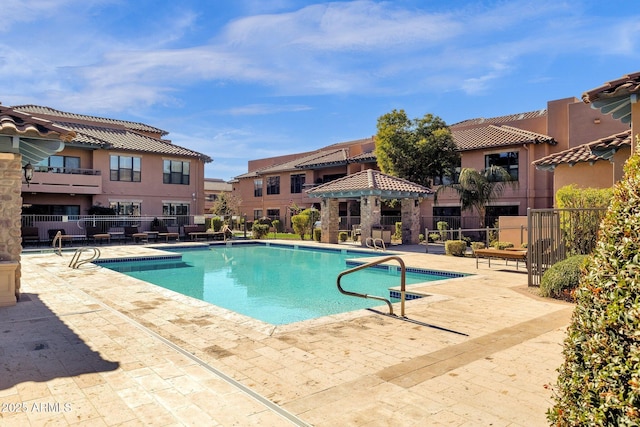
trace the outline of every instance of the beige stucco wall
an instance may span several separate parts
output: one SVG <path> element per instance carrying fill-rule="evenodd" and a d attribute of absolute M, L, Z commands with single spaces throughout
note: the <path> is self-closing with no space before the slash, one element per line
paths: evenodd
<path fill-rule="evenodd" d="M 522 244 L 528 242 L 527 228 L 527 216 L 499 216 L 499 241 L 504 242 L 509 242 L 513 243 L 515 247 L 522 247 Z"/>
<path fill-rule="evenodd" d="M 572 166 L 565 164 L 558 165 L 554 171 L 554 192 L 567 185 L 573 184 L 580 188 L 607 188 L 611 187 L 622 178 L 623 174 L 624 164 L 630 153 L 630 148 L 623 148 L 616 153 L 611 161 L 605 160 L 600 160 L 592 164 L 586 162 L 578 163 Z"/>

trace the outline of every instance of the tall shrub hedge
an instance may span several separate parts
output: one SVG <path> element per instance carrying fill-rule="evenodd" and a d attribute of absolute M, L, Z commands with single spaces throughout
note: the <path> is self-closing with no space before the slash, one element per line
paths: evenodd
<path fill-rule="evenodd" d="M 560 426 L 610 425 L 615 426 L 640 425 L 640 158 L 637 153 L 626 162 L 624 178 L 616 185 L 612 202 L 602 223 L 596 247 L 576 292 L 576 306 L 564 345 L 564 362 L 560 368 L 554 395 L 555 404 L 547 413 L 550 423 Z"/>

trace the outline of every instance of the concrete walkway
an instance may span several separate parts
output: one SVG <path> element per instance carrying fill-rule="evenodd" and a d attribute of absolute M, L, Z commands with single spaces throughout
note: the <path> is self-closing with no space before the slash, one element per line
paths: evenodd
<path fill-rule="evenodd" d="M 14 307 L 0 309 L 0 425 L 106 425 L 113 426 L 154 425 L 243 426 L 247 425 L 382 426 L 466 425 L 471 426 L 547 426 L 545 412 L 552 403 L 550 390 L 544 385 L 555 382 L 556 370 L 560 365 L 564 333 L 574 306 L 540 297 L 526 287 L 526 274 L 500 262 L 475 266 L 475 259 L 426 254 L 423 247 L 404 247 L 402 257 L 408 266 L 473 273 L 467 277 L 414 286 L 431 296 L 406 303 L 407 322 L 365 310 L 282 326 L 269 325 L 102 268 L 89 267 L 74 270 L 67 267 L 72 253 L 23 255 L 23 299 Z M 161 252 L 149 246 L 102 247 L 102 258 L 147 256 Z"/>

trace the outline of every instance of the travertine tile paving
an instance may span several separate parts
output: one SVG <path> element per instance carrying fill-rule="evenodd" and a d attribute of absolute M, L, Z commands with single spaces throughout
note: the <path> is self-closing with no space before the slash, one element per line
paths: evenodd
<path fill-rule="evenodd" d="M 476 269 L 474 260 L 412 252 L 402 255 L 407 265 L 472 273 L 476 275 L 427 285 L 422 289 L 434 296 L 407 303 L 407 316 L 420 323 L 406 322 L 366 311 L 277 327 L 255 321 L 105 269 L 88 267 L 73 271 L 67 267 L 71 253 L 23 255 L 23 297 L 16 307 L 0 309 L 0 401 L 8 410 L 0 412 L 0 424 L 17 425 L 253 425 L 377 426 L 470 425 L 518 426 L 546 425 L 545 414 L 552 393 L 543 386 L 555 380 L 555 369 L 561 364 L 561 345 L 573 306 L 536 297 L 526 290 L 526 275 L 498 263 Z M 103 247 L 103 258 L 133 256 L 157 252 L 146 246 Z"/>

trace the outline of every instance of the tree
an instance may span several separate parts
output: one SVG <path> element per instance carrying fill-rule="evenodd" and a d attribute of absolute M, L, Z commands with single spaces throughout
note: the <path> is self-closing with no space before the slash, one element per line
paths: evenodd
<path fill-rule="evenodd" d="M 640 347 L 639 343 L 640 319 L 640 156 L 636 153 L 625 164 L 625 177 L 616 184 L 613 198 L 606 215 L 600 226 L 599 240 L 576 292 L 576 305 L 564 344 L 564 362 L 560 369 L 554 396 L 555 404 L 547 413 L 549 421 L 556 426 L 575 425 L 586 426 L 590 425 L 633 426 L 640 425 Z"/>
<path fill-rule="evenodd" d="M 469 210 L 476 211 L 479 217 L 480 225 L 481 228 L 485 226 L 486 206 L 496 199 L 500 198 L 506 186 L 514 186 L 517 181 L 514 181 L 511 176 L 504 168 L 497 166 L 492 166 L 481 171 L 471 168 L 463 168 L 460 173 L 458 183 L 444 185 L 438 188 L 435 195 L 436 203 L 438 194 L 447 189 L 451 189 L 457 193 L 460 199 L 462 211 Z"/>
<path fill-rule="evenodd" d="M 375 152 L 378 164 L 382 172 L 420 184 L 430 188 L 433 178 L 437 178 L 441 183 L 445 177 L 453 176 L 455 168 L 459 166 L 460 158 L 453 140 L 450 129 L 442 119 L 427 113 L 423 118 L 410 120 L 403 110 L 395 110 L 378 118 Z"/>
<path fill-rule="evenodd" d="M 241 199 L 236 195 L 230 193 L 226 193 L 222 192 L 224 193 L 219 194 L 213 205 L 210 209 L 210 213 L 224 217 L 228 217 L 239 213 L 239 207 L 241 203 Z"/>

